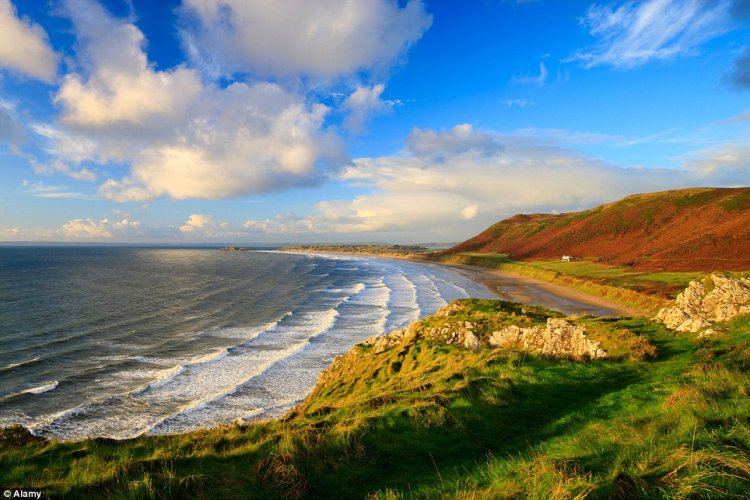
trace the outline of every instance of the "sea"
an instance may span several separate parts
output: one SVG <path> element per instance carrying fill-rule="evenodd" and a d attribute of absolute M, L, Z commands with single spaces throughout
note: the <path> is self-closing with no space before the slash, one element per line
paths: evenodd
<path fill-rule="evenodd" d="M 37 435 L 65 440 L 92 437 L 122 439 L 144 434 L 168 434 L 282 415 L 311 392 L 320 373 L 338 356 L 365 339 L 400 328 L 461 297 L 489 298 L 495 296 L 484 286 L 444 266 L 370 257 L 261 251 L 231 252 L 202 248 L 89 247 L 0 247 L 0 427 L 21 424 Z"/>

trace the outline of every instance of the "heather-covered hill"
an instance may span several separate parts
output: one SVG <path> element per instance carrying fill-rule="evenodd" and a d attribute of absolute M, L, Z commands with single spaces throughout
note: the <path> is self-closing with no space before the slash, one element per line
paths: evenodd
<path fill-rule="evenodd" d="M 497 223 L 478 235 L 444 252 L 446 254 L 463 252 L 504 253 L 514 260 L 558 259 L 564 254 L 579 257 L 595 257 L 602 262 L 632 266 L 639 269 L 684 271 L 693 270 L 750 270 L 750 188 L 738 188 L 698 188 L 632 195 L 619 201 L 584 211 L 557 215 L 542 214 L 518 215 Z"/>

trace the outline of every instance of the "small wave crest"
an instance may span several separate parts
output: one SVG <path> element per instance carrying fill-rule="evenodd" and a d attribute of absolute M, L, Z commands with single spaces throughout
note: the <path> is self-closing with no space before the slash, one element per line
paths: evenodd
<path fill-rule="evenodd" d="M 58 381 L 54 381 L 35 387 L 24 390 L 22 393 L 31 394 L 37 395 L 54 390 L 58 385 Z"/>
<path fill-rule="evenodd" d="M 40 360 L 40 357 L 36 357 L 34 358 L 22 361 L 16 363 L 12 363 L 4 367 L 0 367 L 0 373 L 14 369 L 23 366 L 27 365 L 32 364 Z"/>

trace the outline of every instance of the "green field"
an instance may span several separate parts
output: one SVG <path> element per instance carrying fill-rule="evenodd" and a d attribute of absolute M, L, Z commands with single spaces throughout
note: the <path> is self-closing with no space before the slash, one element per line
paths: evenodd
<path fill-rule="evenodd" d="M 627 284 L 633 281 L 650 282 L 682 289 L 691 281 L 704 278 L 707 274 L 703 272 L 637 272 L 627 267 L 604 264 L 588 259 L 566 262 L 559 260 L 548 260 L 527 262 L 513 261 L 503 254 L 467 253 L 458 254 L 488 259 L 500 265 L 505 264 L 512 264 L 518 266 L 526 266 L 537 269 L 563 274 L 604 281 L 617 287 L 622 282 Z"/>
<path fill-rule="evenodd" d="M 418 323 L 403 343 L 377 354 L 373 347 L 359 346 L 332 365 L 310 397 L 283 420 L 171 436 L 145 437 L 124 441 L 102 439 L 63 443 L 38 440 L 19 430 L 6 430 L 0 438 L 0 486 L 41 488 L 52 495 L 74 498 L 398 498 L 402 497 L 535 498 L 729 497 L 746 495 L 750 485 L 750 317 L 739 318 L 719 328 L 719 335 L 706 339 L 674 334 L 656 324 L 641 318 L 583 318 L 592 336 L 610 351 L 612 360 L 592 362 L 548 359 L 512 349 L 469 350 L 424 339 L 425 328 L 438 328 L 446 321 L 475 321 L 480 338 L 499 324 L 540 323 L 551 312 L 498 301 L 465 301 L 451 318 L 433 316 Z"/>

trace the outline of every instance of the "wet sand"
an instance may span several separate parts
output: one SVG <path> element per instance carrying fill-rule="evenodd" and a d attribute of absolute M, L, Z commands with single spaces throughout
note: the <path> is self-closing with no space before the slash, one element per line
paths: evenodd
<path fill-rule="evenodd" d="M 543 281 L 529 277 L 503 271 L 473 266 L 457 264 L 440 263 L 452 268 L 472 279 L 482 283 L 504 300 L 509 300 L 531 305 L 538 305 L 570 315 L 616 316 L 620 315 L 633 316 L 643 316 L 642 312 L 619 305 L 608 300 L 560 285 Z"/>

